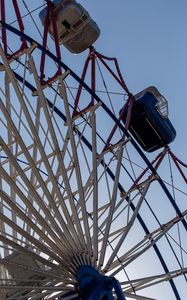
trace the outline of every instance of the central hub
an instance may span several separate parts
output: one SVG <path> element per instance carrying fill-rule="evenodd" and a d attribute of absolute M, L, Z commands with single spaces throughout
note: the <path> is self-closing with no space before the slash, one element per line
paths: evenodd
<path fill-rule="evenodd" d="M 116 295 L 118 300 L 125 300 L 125 297 L 123 292 L 120 286 L 118 281 L 113 277 L 105 276 L 101 274 L 91 266 L 81 266 L 78 271 L 77 276 L 78 284 L 80 292 L 81 299 L 86 300 L 112 300 L 116 299 L 116 297 L 114 297 L 114 291 Z"/>

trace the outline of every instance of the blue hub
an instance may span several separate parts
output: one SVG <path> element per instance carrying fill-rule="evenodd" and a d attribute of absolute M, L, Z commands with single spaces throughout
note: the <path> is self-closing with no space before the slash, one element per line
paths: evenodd
<path fill-rule="evenodd" d="M 89 266 L 81 266 L 78 271 L 77 277 L 80 294 L 82 300 L 113 300 L 117 298 L 115 297 L 114 299 L 114 294 L 116 295 L 118 300 L 125 300 L 125 297 L 123 292 L 119 283 L 114 277 L 110 277 L 99 274 L 93 267 Z"/>

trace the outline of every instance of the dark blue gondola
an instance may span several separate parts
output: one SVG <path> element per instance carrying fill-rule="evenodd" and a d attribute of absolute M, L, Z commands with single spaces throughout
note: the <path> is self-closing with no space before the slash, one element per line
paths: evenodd
<path fill-rule="evenodd" d="M 173 141 L 176 136 L 176 132 L 168 117 L 167 102 L 166 100 L 159 92 L 155 87 L 149 87 L 135 96 L 135 101 L 132 108 L 131 119 L 130 118 L 129 130 L 132 135 L 144 150 L 148 152 L 152 152 L 162 147 L 167 145 Z M 126 115 L 125 113 L 121 120 L 125 123 Z"/>

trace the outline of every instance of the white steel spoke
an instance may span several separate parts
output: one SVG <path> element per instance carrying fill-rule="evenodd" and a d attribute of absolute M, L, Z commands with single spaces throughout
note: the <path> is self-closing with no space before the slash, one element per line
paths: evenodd
<path fill-rule="evenodd" d="M 25 265 L 21 263 L 17 263 L 13 261 L 9 260 L 5 258 L 6 259 L 0 259 L 0 264 L 6 267 L 7 266 L 13 267 L 17 267 L 18 269 L 27 270 L 32 272 L 38 275 L 42 275 L 46 277 L 54 278 L 55 279 L 59 279 L 63 280 L 64 277 L 62 276 L 58 276 L 55 274 L 51 272 L 42 270 L 38 268 L 39 269 L 26 265 Z"/>
<path fill-rule="evenodd" d="M 158 228 L 158 229 L 151 233 L 147 236 L 134 247 L 131 249 L 124 255 L 118 258 L 118 260 L 114 261 L 111 265 L 111 270 L 114 268 L 118 267 L 113 273 L 112 271 L 112 276 L 115 276 L 119 271 L 123 269 L 129 264 L 140 256 L 155 245 L 163 236 L 165 236 L 168 231 L 175 225 L 182 220 L 180 219 L 182 218 L 177 217 L 172 220 Z M 183 214 L 183 219 L 187 213 L 186 210 Z"/>
<path fill-rule="evenodd" d="M 89 253 L 90 254 L 92 255 L 92 249 L 91 240 L 88 222 L 88 216 L 84 199 L 84 192 L 83 188 L 81 175 L 78 157 L 73 133 L 73 127 L 69 110 L 68 100 L 67 98 L 66 89 L 64 84 L 62 80 L 60 88 L 60 92 L 61 96 L 64 101 L 65 110 L 66 112 L 67 122 L 69 134 L 74 160 L 73 162 L 75 166 L 75 170 L 77 178 L 77 182 L 79 191 L 79 198 L 81 209 L 82 207 L 83 220 L 85 231 L 86 240 Z"/>
<path fill-rule="evenodd" d="M 51 262 L 40 255 L 37 254 L 30 250 L 29 251 L 29 247 L 25 248 L 20 245 L 21 244 L 16 243 L 9 239 L 4 236 L 5 235 L 0 234 L 0 240 L 4 242 L 20 253 L 26 254 L 28 256 L 33 258 L 40 262 L 45 266 L 47 266 L 52 269 L 52 268 L 56 267 L 55 268 L 59 269 L 59 272 L 63 275 L 64 273 L 67 277 L 67 274 L 63 268 L 61 264 L 57 265 L 56 265 L 52 263 Z M 56 259 L 60 261 L 57 256 L 53 255 L 53 253 L 44 246 L 42 247 L 42 251 L 45 249 L 46 254 L 50 255 L 50 257 L 54 256 L 53 257 L 55 261 Z M 61 262 L 62 264 L 62 261 Z"/>
<path fill-rule="evenodd" d="M 20 139 L 20 144 L 23 148 L 24 149 L 23 151 L 25 155 L 26 155 L 31 166 L 33 166 L 34 172 L 35 175 L 41 184 L 44 188 L 44 192 L 46 189 L 48 195 L 49 193 L 40 175 L 37 170 L 35 165 L 30 156 L 21 138 L 17 132 L 15 127 L 9 118 L 8 120 L 9 124 L 12 128 L 15 134 L 17 133 L 17 135 L 16 136 L 19 141 Z M 37 200 L 37 197 L 40 204 L 43 207 L 44 211 L 48 217 L 52 224 L 54 224 L 55 227 L 60 236 L 63 236 L 63 233 L 60 231 L 58 226 L 54 219 L 49 212 L 49 210 L 45 208 L 45 204 L 41 201 L 40 201 L 39 197 L 35 192 L 36 198 Z M 15 186 L 15 189 L 18 190 L 13 181 L 9 176 L 4 170 L 1 166 L 0 166 L 2 173 L 7 179 L 7 181 L 11 182 L 11 186 Z M 30 211 L 33 211 L 33 208 L 31 203 L 23 196 L 22 199 L 25 199 L 25 203 L 27 203 L 28 208 L 30 205 Z M 36 218 L 37 216 L 38 221 L 41 220 L 42 224 L 44 224 L 43 219 L 40 215 L 39 213 L 35 212 Z M 23 173 L 21 169 L 18 165 L 16 161 L 12 158 L 15 164 L 19 169 L 21 173 Z M 3 105 L 0 100 L 0 106 L 3 110 Z M 17 192 L 21 195 L 22 195 L 21 191 Z M 4 112 L 6 113 L 5 109 Z M 50 203 L 53 204 L 53 202 Z M 3 141 L 2 142 L 4 145 Z M 10 156 L 10 151 L 9 154 Z M 50 227 L 49 230 L 50 232 Z"/>
<path fill-rule="evenodd" d="M 132 216 L 129 221 L 124 231 L 124 232 L 116 246 L 104 269 L 105 271 L 108 270 L 108 269 L 112 263 L 112 262 L 114 259 L 119 250 L 119 249 L 123 243 L 129 232 L 132 227 L 135 220 L 140 209 L 144 199 L 149 187 L 149 181 L 145 186 L 143 190 L 139 200 L 133 213 Z"/>
<path fill-rule="evenodd" d="M 35 201 L 38 201 L 38 205 L 41 206 L 44 213 L 51 222 L 54 223 L 54 220 L 49 213 L 49 212 L 48 208 L 44 205 L 44 203 L 37 193 L 36 193 L 35 189 L 32 185 L 23 171 L 17 162 L 14 157 L 11 153 L 8 148 L 5 144 L 1 138 L 0 139 L 0 144 L 7 155 L 8 156 L 11 163 L 15 168 L 17 172 L 25 183 L 27 185 L 28 189 Z M 5 174 L 3 170 L 1 169 L 2 171 L 2 175 L 3 173 Z M 32 202 L 30 206 L 32 209 Z M 55 224 L 55 227 L 57 227 L 57 224 Z M 30 203 L 28 200 L 27 203 L 29 202 Z M 40 214 L 37 215 L 40 216 Z M 6 177 L 8 180 L 7 176 Z M 29 205 L 28 203 L 27 205 Z"/>
<path fill-rule="evenodd" d="M 48 170 L 48 175 L 56 188 L 56 193 L 60 195 L 58 185 L 57 187 L 56 179 L 55 179 L 50 167 L 49 163 L 45 154 L 45 152 L 39 138 L 35 127 L 30 116 L 26 106 L 23 100 L 18 86 L 17 85 L 15 78 L 9 67 L 6 59 L 4 53 L 3 55 L 3 51 L 0 48 L 0 53 L 2 54 L 4 62 L 8 69 L 8 73 L 14 86 L 16 92 L 20 101 L 24 111 L 33 134 L 36 141 L 42 158 L 47 170 Z M 65 231 L 67 235 L 69 235 L 69 231 L 67 226 L 65 224 L 58 210 L 55 205 L 54 201 L 51 201 L 51 204 L 56 214 L 56 216 L 61 224 L 63 224 L 63 227 L 66 226 L 66 230 Z M 47 190 L 44 183 L 43 189 L 47 191 Z M 25 153 L 27 151 L 26 149 Z M 38 173 L 37 170 L 36 173 Z"/>
<path fill-rule="evenodd" d="M 71 196 L 72 194 L 70 186 L 68 183 L 68 180 L 65 167 L 63 163 L 63 158 L 61 155 L 61 153 L 55 133 L 51 120 L 47 106 L 46 100 L 42 91 L 36 71 L 36 66 L 35 68 L 34 62 L 32 58 L 30 58 L 29 63 L 30 68 L 34 75 L 34 76 L 36 83 L 40 101 L 41 101 L 49 128 L 49 129 L 51 136 L 52 141 L 53 139 L 54 149 L 56 149 L 57 156 L 58 158 L 59 166 L 62 170 L 65 185 L 67 189 L 69 197 L 71 197 L 72 211 L 73 211 L 75 220 L 79 234 L 82 239 L 82 243 L 84 241 L 84 237 L 82 231 L 78 218 L 74 203 L 74 201 Z M 74 229 L 74 226 L 72 222 L 71 216 L 70 216 L 66 206 L 65 205 L 64 201 L 61 201 L 61 205 L 65 215 L 73 231 L 78 243 L 79 243 L 79 239 Z M 61 198 L 61 194 L 58 187 L 56 180 L 53 183 L 54 188 L 56 186 L 55 192 L 56 192 L 59 199 Z"/>
<path fill-rule="evenodd" d="M 104 265 L 103 264 L 106 251 L 106 249 L 108 241 L 108 237 L 110 229 L 112 223 L 113 215 L 115 210 L 117 194 L 118 189 L 119 177 L 121 168 L 123 153 L 123 146 L 121 146 L 119 150 L 117 166 L 116 167 L 115 179 L 113 187 L 112 196 L 110 202 L 111 203 L 108 215 L 107 220 L 104 237 L 103 236 L 103 241 L 101 251 L 99 263 L 100 266 Z M 115 257 L 115 254 L 114 255 Z"/>
<path fill-rule="evenodd" d="M 93 112 L 91 116 L 92 134 L 92 147 L 93 167 L 93 245 L 94 245 L 93 249 L 94 253 L 94 258 L 96 262 L 98 259 L 98 184 L 97 165 L 97 151 L 96 128 L 96 123 L 95 112 Z"/>
<path fill-rule="evenodd" d="M 121 285 L 125 287 L 126 286 L 132 285 L 134 287 L 125 288 L 125 291 L 127 294 L 130 293 L 144 289 L 161 283 L 175 278 L 181 275 L 183 275 L 187 273 L 187 268 L 182 269 L 176 270 L 175 270 L 171 272 L 157 275 L 143 278 L 131 280 L 127 282 L 122 282 Z"/>

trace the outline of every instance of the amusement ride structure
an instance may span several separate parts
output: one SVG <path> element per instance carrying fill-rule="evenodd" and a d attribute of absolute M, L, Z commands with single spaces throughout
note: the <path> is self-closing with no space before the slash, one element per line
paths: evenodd
<path fill-rule="evenodd" d="M 181 295 L 181 291 L 187 288 L 187 241 L 186 237 L 187 223 L 186 165 L 172 150 L 169 145 L 175 138 L 176 132 L 168 115 L 168 102 L 156 87 L 150 86 L 134 96 L 128 89 L 116 58 L 101 54 L 93 45 L 100 35 L 100 29 L 82 5 L 73 0 L 35 1 L 0 0 L 1 31 L 0 50 L 0 231 L 0 300 L 44 300 L 61 299 L 106 300 L 119 299 L 156 300 L 167 299 L 184 300 Z M 63 45 L 73 54 L 89 53 L 78 70 L 70 68 L 63 55 Z"/>

